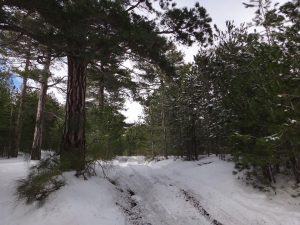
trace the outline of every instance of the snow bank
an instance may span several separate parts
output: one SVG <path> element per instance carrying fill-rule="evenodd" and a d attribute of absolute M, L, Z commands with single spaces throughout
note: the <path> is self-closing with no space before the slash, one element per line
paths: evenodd
<path fill-rule="evenodd" d="M 0 225 L 33 225 L 31 224 L 41 225 L 120 225 L 126 224 L 124 216 L 116 205 L 114 200 L 116 192 L 111 184 L 104 179 L 99 177 L 94 177 L 86 181 L 77 178 L 71 173 L 65 173 L 67 185 L 60 190 L 50 196 L 46 203 L 42 206 L 34 205 L 26 205 L 20 202 L 16 202 L 14 194 L 15 190 L 16 180 L 25 176 L 30 164 L 20 158 L 18 159 L 0 160 Z"/>

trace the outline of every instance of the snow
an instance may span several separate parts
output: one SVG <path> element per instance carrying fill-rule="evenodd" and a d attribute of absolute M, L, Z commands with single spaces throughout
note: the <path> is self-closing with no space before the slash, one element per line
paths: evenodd
<path fill-rule="evenodd" d="M 268 141 L 275 141 L 280 139 L 281 138 L 277 135 L 279 134 L 275 134 L 265 137 L 265 140 Z"/>
<path fill-rule="evenodd" d="M 261 224 L 267 224 L 274 225 L 278 224 L 300 225 L 300 215 L 299 200 L 292 204 L 288 203 L 288 197 L 293 202 L 292 198 L 285 195 L 276 195 L 271 197 L 261 192 L 255 190 L 251 187 L 246 187 L 243 183 L 232 176 L 233 164 L 218 159 L 214 157 L 210 157 L 197 162 L 186 163 L 184 162 L 172 163 L 165 165 L 160 170 L 164 171 L 168 176 L 173 178 L 177 181 L 178 185 L 183 185 L 200 198 L 203 205 L 212 215 L 216 219 L 224 224 L 248 225 Z M 157 168 L 161 163 L 153 165 Z M 210 164 L 202 164 L 210 162 Z"/>
<path fill-rule="evenodd" d="M 299 198 L 293 198 L 282 189 L 277 194 L 260 192 L 245 184 L 232 175 L 233 163 L 220 160 L 216 157 L 205 157 L 198 161 L 188 162 L 173 158 L 166 160 L 146 162 L 143 156 L 138 157 L 118 157 L 112 162 L 114 167 L 107 172 L 111 182 L 102 177 L 100 169 L 97 176 L 86 180 L 78 179 L 70 172 L 63 174 L 67 182 L 66 186 L 50 196 L 46 203 L 42 206 L 34 205 L 26 205 L 21 202 L 16 202 L 14 196 L 16 180 L 25 176 L 31 163 L 20 158 L 16 159 L 0 159 L 0 225 L 25 225 L 29 224 L 58 225 L 81 225 L 85 224 L 94 225 L 123 225 L 127 224 L 146 225 L 207 225 L 211 224 L 234 225 L 300 225 L 300 203 Z"/>
<path fill-rule="evenodd" d="M 123 214 L 115 204 L 114 198 L 116 193 L 112 185 L 103 178 L 93 177 L 87 181 L 75 177 L 72 172 L 64 173 L 67 183 L 67 185 L 49 197 L 47 201 L 43 206 L 33 205 L 28 205 L 16 201 L 14 196 L 16 180 L 25 176 L 30 164 L 20 158 L 18 159 L 0 159 L 0 225 L 30 225 L 34 224 L 41 225 L 82 225 L 86 224 L 93 225 L 125 225 L 126 221 Z"/>

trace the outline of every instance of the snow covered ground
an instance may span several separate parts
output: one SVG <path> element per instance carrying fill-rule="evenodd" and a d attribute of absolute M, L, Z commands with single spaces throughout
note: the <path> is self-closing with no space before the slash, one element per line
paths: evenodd
<path fill-rule="evenodd" d="M 218 225 L 300 225 L 300 199 L 290 197 L 285 191 L 279 191 L 276 195 L 271 193 L 261 193 L 246 185 L 232 175 L 233 163 L 222 161 L 215 157 L 207 157 L 197 162 L 186 162 L 172 159 L 155 162 L 145 163 L 143 157 L 119 157 L 113 161 L 114 167 L 108 171 L 109 181 L 101 177 L 101 170 L 98 171 L 99 176 L 91 178 L 87 181 L 75 178 L 72 173 L 65 173 L 67 185 L 49 197 L 48 201 L 43 206 L 33 205 L 29 206 L 15 201 L 14 193 L 16 179 L 26 176 L 30 164 L 21 158 L 15 159 L 0 159 L 0 225 L 27 225 L 31 224 L 44 225 L 124 225 L 207 225 L 211 224 Z"/>

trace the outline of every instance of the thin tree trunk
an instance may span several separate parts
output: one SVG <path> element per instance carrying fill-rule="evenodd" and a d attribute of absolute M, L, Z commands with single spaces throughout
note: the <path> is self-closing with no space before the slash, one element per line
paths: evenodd
<path fill-rule="evenodd" d="M 39 97 L 38 105 L 37 109 L 36 118 L 35 128 L 33 141 L 31 155 L 31 160 L 40 160 L 41 158 L 41 152 L 42 138 L 43 132 L 44 118 L 44 114 L 46 101 L 48 85 L 48 79 L 50 71 L 49 69 L 50 67 L 51 59 L 49 55 L 48 57 L 44 67 L 44 73 L 41 77 L 40 82 L 41 87 Z"/>
<path fill-rule="evenodd" d="M 291 156 L 293 157 L 290 157 L 290 160 L 292 168 L 293 173 L 295 177 L 296 183 L 300 183 L 300 174 L 299 163 L 296 157 L 295 156 Z"/>
<path fill-rule="evenodd" d="M 196 129 L 195 118 L 193 118 L 192 121 L 192 145 L 193 153 L 194 155 L 193 160 L 198 160 L 197 142 L 196 133 Z"/>
<path fill-rule="evenodd" d="M 17 157 L 20 149 L 20 144 L 22 132 L 23 120 L 24 108 L 24 104 L 27 92 L 27 80 L 28 80 L 25 76 L 23 79 L 22 89 L 18 111 L 16 123 L 15 134 L 15 142 L 12 154 L 12 157 Z"/>
<path fill-rule="evenodd" d="M 101 76 L 101 77 L 99 81 L 99 82 L 98 86 L 99 84 L 98 97 L 98 101 L 99 101 L 98 103 L 99 109 L 103 109 L 104 107 L 104 88 L 105 90 L 104 85 L 104 79 L 102 75 Z"/>
<path fill-rule="evenodd" d="M 155 157 L 154 150 L 154 137 L 153 130 L 154 128 L 153 119 L 152 104 L 150 103 L 149 111 L 150 117 L 150 130 L 151 146 L 151 153 L 153 158 Z"/>
<path fill-rule="evenodd" d="M 9 135 L 9 145 L 7 155 L 7 156 L 9 159 L 12 154 L 11 152 L 12 150 L 13 142 L 12 144 L 13 140 L 13 132 L 14 134 L 13 127 L 13 118 L 14 108 L 12 103 L 11 106 L 10 116 Z"/>
<path fill-rule="evenodd" d="M 163 136 L 163 141 L 164 155 L 167 160 L 168 158 L 167 143 L 167 132 L 165 122 L 165 112 L 163 109 L 162 114 L 162 120 Z"/>
<path fill-rule="evenodd" d="M 24 106 L 26 96 L 27 92 L 27 83 L 28 79 L 25 77 L 24 76 L 22 83 L 22 89 L 21 93 L 20 100 L 17 117 L 16 121 L 15 132 L 15 140 L 13 144 L 13 147 L 11 152 L 11 156 L 13 157 L 17 157 L 20 149 L 20 143 L 21 139 L 23 122 Z M 29 64 L 30 62 L 29 57 L 29 53 L 26 59 L 25 71 L 27 71 L 29 68 Z"/>
<path fill-rule="evenodd" d="M 20 143 L 21 139 L 23 122 L 24 106 L 26 96 L 27 92 L 27 81 L 28 81 L 27 77 L 23 77 L 22 88 L 20 100 L 16 122 L 15 129 L 15 137 L 13 145 L 12 144 L 11 155 L 13 157 L 17 157 L 20 149 Z M 24 70 L 25 72 L 29 70 L 30 62 L 31 47 L 31 43 L 29 43 L 29 47 L 28 51 L 26 55 L 25 67 Z"/>
<path fill-rule="evenodd" d="M 162 80 L 160 81 L 163 92 L 162 90 L 162 110 L 161 115 L 162 119 L 161 123 L 162 121 L 163 137 L 163 146 L 164 152 L 163 150 L 165 158 L 168 159 L 167 142 L 167 131 L 165 121 L 166 123 L 165 106 L 165 88 L 164 83 Z"/>
<path fill-rule="evenodd" d="M 61 156 L 62 168 L 65 170 L 83 170 L 85 167 L 85 153 L 86 149 L 85 144 L 85 105 L 86 83 L 86 73 L 87 63 L 81 59 L 77 57 L 73 56 L 68 56 L 68 85 L 67 90 L 66 109 L 65 120 L 62 143 L 61 148 Z"/>

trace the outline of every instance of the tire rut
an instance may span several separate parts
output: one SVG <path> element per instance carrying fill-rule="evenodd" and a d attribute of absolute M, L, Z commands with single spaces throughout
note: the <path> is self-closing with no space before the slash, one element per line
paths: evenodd
<path fill-rule="evenodd" d="M 180 189 L 180 191 L 183 195 L 186 200 L 187 201 L 195 208 L 204 216 L 210 221 L 211 221 L 213 225 L 224 225 L 224 224 L 220 222 L 215 219 L 213 219 L 209 213 L 207 211 L 201 204 L 200 201 L 195 198 L 192 194 L 187 191 L 183 189 Z"/>
<path fill-rule="evenodd" d="M 202 215 L 214 225 L 225 225 L 212 217 L 210 213 L 203 207 L 198 199 L 190 192 L 172 183 L 170 178 L 166 176 L 162 176 L 161 178 L 163 179 L 158 178 L 161 176 L 152 176 L 152 177 L 156 182 L 161 184 L 162 185 L 173 187 L 176 187 L 181 195 L 183 195 L 184 199 L 190 204 Z M 163 181 L 163 180 L 167 180 L 168 182 L 168 184 Z"/>
<path fill-rule="evenodd" d="M 119 193 L 119 194 L 124 201 L 121 202 L 123 203 L 116 202 L 116 204 L 122 211 L 126 216 L 129 223 L 133 225 L 152 225 L 152 224 L 146 221 L 145 221 L 140 204 L 134 199 L 135 193 L 134 191 L 129 188 L 125 190 L 119 185 L 117 181 L 109 179 L 108 180 L 109 182 L 115 186 L 115 188 Z"/>
<path fill-rule="evenodd" d="M 199 200 L 190 192 L 176 184 L 167 176 L 160 176 L 159 174 L 146 176 L 138 171 L 132 166 L 129 171 L 127 169 L 127 178 L 124 180 L 124 170 L 122 176 L 117 177 L 111 183 L 115 185 L 125 203 L 116 203 L 125 214 L 130 224 L 135 225 L 156 225 L 160 224 L 167 225 L 189 224 L 191 221 L 190 214 L 177 214 L 173 212 L 174 208 L 170 205 L 166 205 L 162 204 L 161 199 L 156 199 L 156 196 L 146 191 L 158 187 L 158 185 L 170 193 L 174 193 L 174 200 L 178 202 L 182 201 L 181 206 L 186 207 L 189 205 L 194 212 L 199 221 L 197 224 L 202 224 L 225 225 L 210 216 L 207 210 L 201 205 Z M 136 200 L 138 196 L 141 196 L 143 200 Z M 191 223 L 195 224 L 196 220 Z"/>

